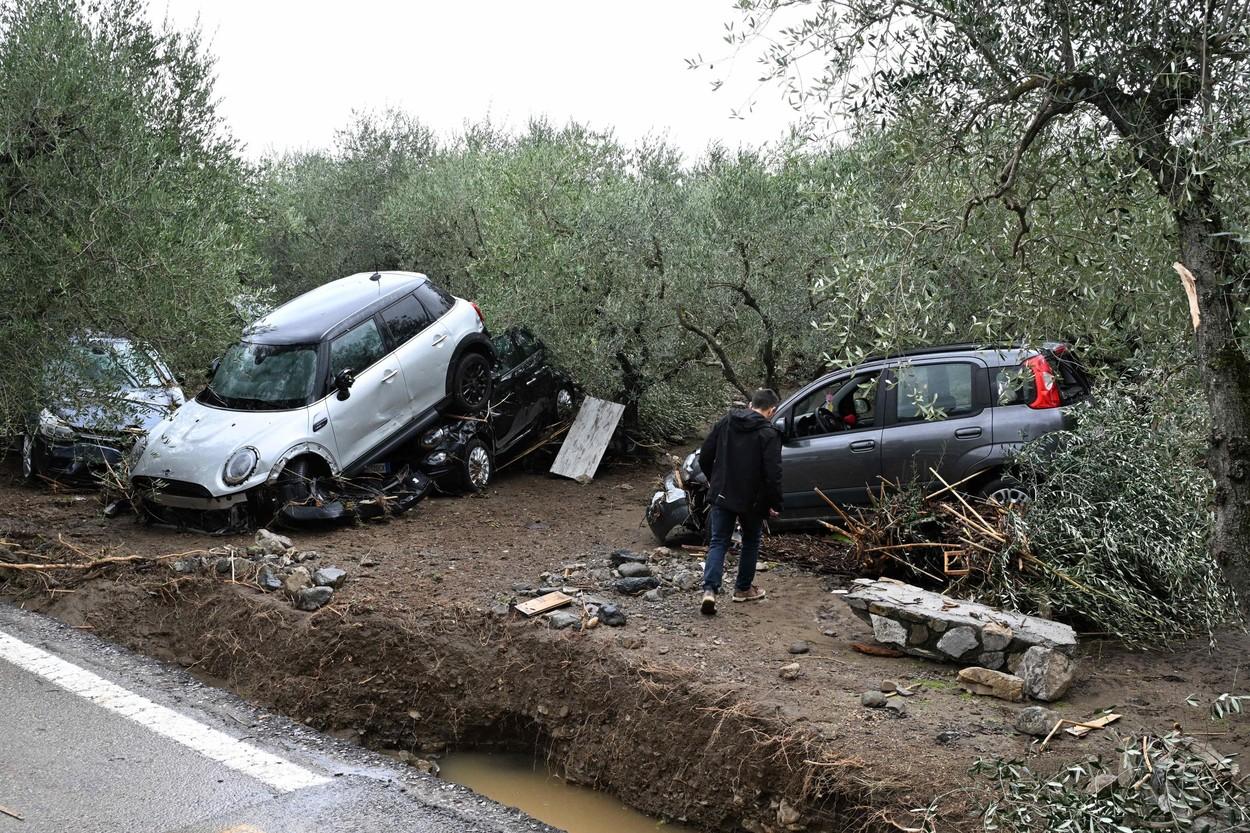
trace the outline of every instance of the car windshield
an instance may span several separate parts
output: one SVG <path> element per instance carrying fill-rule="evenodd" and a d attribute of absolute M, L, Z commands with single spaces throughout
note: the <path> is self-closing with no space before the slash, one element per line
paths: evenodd
<path fill-rule="evenodd" d="M 165 384 L 152 359 L 132 343 L 125 340 L 93 340 L 73 344 L 63 361 L 51 370 L 51 375 L 57 382 L 66 384 L 71 383 L 96 391 L 109 392 L 128 387 L 160 387 Z"/>
<path fill-rule="evenodd" d="M 201 403 L 213 406 L 247 410 L 275 410 L 302 407 L 308 403 L 316 384 L 317 351 L 314 345 L 273 345 L 242 342 L 231 347 L 223 357 L 210 383 L 198 398 Z"/>

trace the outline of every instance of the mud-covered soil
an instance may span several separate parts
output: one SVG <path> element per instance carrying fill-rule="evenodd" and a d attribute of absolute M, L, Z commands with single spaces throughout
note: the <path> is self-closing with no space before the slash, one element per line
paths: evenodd
<path fill-rule="evenodd" d="M 860 655 L 849 647 L 872 634 L 831 591 L 846 580 L 807 569 L 822 540 L 801 535 L 766 539 L 763 557 L 771 566 L 757 581 L 769 594 L 761 604 L 727 604 L 711 619 L 698 614 L 696 591 L 675 593 L 658 603 L 618 596 L 628 626 L 571 633 L 499 614 L 519 585 L 540 586 L 540 575 L 576 562 L 597 565 L 615 548 L 647 552 L 655 547 L 640 519 L 661 467 L 609 467 L 590 485 L 512 471 L 482 496 L 432 499 L 389 523 L 293 535 L 298 549 L 318 551 L 317 564 L 344 567 L 350 577 L 326 609 L 308 615 L 246 583 L 210 576 L 176 577 L 167 566 L 106 568 L 63 592 L 24 591 L 22 602 L 147 653 L 182 663 L 254 700 L 371 745 L 428 754 L 449 745 L 493 744 L 545 754 L 577 780 L 607 788 L 641 810 L 713 829 L 845 829 L 915 825 L 908 809 L 938 804 L 941 829 L 973 829 L 971 809 L 984 795 L 967 770 L 980 757 L 1021 758 L 1045 768 L 1115 749 L 1120 734 L 1169 731 L 1178 723 L 1229 755 L 1250 752 L 1250 716 L 1211 722 L 1205 709 L 1185 705 L 1190 697 L 1207 704 L 1223 692 L 1246 693 L 1247 635 L 1227 633 L 1213 647 L 1200 640 L 1163 653 L 1138 654 L 1089 637 L 1078 681 L 1058 711 L 1075 720 L 1112 705 L 1125 719 L 1080 741 L 1061 734 L 1045 752 L 1010 727 L 1019 706 L 960 693 L 950 665 Z M 94 496 L 56 493 L 19 485 L 8 472 L 0 486 L 0 530 L 10 539 L 34 535 L 94 553 L 155 555 L 251 542 L 248 537 L 214 538 L 142 527 L 129 516 L 106 520 Z M 860 693 L 887 680 L 918 686 L 905 719 L 860 707 Z M 778 669 L 794 661 L 802 667 L 797 680 L 782 680 Z M 811 644 L 810 654 L 790 655 L 788 647 L 801 639 Z"/>

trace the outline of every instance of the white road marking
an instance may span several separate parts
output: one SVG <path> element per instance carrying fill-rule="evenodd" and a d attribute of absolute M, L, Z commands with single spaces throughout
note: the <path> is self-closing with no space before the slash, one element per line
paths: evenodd
<path fill-rule="evenodd" d="M 90 672 L 0 631 L 0 658 L 9 662 L 97 705 L 133 721 L 210 759 L 267 784 L 279 792 L 289 792 L 330 782 L 329 778 L 318 774 L 129 691 Z"/>

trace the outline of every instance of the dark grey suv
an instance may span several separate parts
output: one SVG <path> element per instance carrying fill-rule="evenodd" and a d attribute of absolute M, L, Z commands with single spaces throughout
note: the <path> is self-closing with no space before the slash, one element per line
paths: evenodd
<path fill-rule="evenodd" d="M 779 407 L 774 421 L 783 438 L 782 460 L 785 510 L 773 525 L 798 524 L 829 516 L 831 511 L 816 489 L 842 504 L 864 503 L 883 482 L 938 484 L 934 471 L 949 484 L 962 481 L 961 490 L 1006 502 L 1025 496 L 1007 471 L 1013 451 L 1027 442 L 1066 426 L 1066 408 L 1090 396 L 1089 378 L 1068 345 L 1051 342 L 1039 348 L 986 348 L 968 344 L 935 347 L 870 358 L 856 367 L 831 373 L 789 395 Z M 662 541 L 677 527 L 701 533 L 706 509 L 700 490 L 704 482 L 693 453 L 653 497 L 646 516 L 653 531 Z"/>

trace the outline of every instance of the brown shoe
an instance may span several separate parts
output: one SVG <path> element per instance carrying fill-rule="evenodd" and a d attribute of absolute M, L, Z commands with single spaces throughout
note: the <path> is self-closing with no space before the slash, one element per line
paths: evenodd
<path fill-rule="evenodd" d="M 714 615 L 716 612 L 716 599 L 715 594 L 709 591 L 705 591 L 702 597 L 701 608 L 701 613 L 705 615 Z"/>
<path fill-rule="evenodd" d="M 732 597 L 732 602 L 744 602 L 761 600 L 766 597 L 766 591 L 753 585 L 748 590 L 744 591 L 734 590 Z"/>

